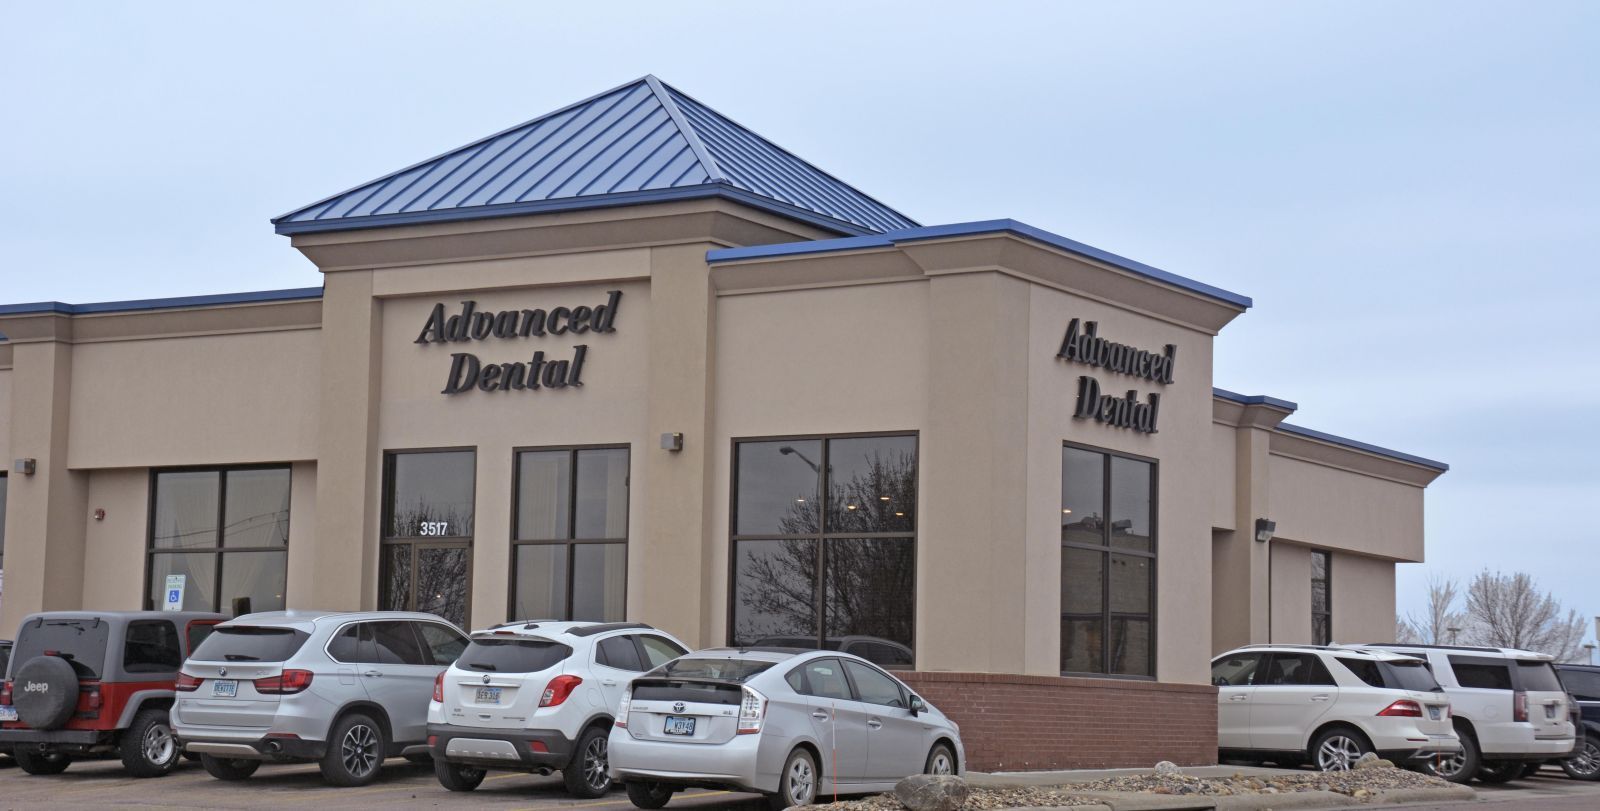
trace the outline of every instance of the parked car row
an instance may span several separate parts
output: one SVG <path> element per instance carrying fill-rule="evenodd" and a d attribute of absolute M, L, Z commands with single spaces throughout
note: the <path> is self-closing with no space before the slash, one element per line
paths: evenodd
<path fill-rule="evenodd" d="M 443 788 L 470 792 L 494 769 L 562 775 L 568 791 L 581 798 L 598 798 L 620 781 L 639 808 L 661 808 L 683 787 L 713 787 L 765 793 L 775 809 L 807 804 L 824 794 L 882 791 L 913 772 L 961 774 L 964 756 L 957 727 L 903 683 L 867 660 L 843 651 L 767 647 L 694 651 L 670 634 L 639 623 L 520 621 L 468 634 L 435 615 L 405 612 L 287 612 L 255 613 L 229 620 L 217 614 L 184 612 L 47 612 L 23 621 L 0 697 L 0 752 L 10 751 L 27 774 L 58 774 L 79 758 L 119 757 L 128 773 L 147 778 L 167 774 L 187 754 L 218 780 L 246 780 L 265 763 L 316 762 L 328 784 L 357 787 L 376 779 L 387 757 L 431 762 Z"/>
<path fill-rule="evenodd" d="M 1585 725 L 1577 716 L 1579 708 L 1548 655 L 1502 648 L 1384 644 L 1378 645 L 1253 645 L 1227 652 L 1212 662 L 1212 680 L 1218 688 L 1219 757 L 1284 764 L 1310 763 L 1322 770 L 1346 770 L 1367 752 L 1456 782 L 1505 782 L 1532 772 L 1544 762 L 1560 762 L 1569 775 L 1582 779 L 1600 779 L 1600 717 Z M 1593 677 L 1595 713 L 1600 716 L 1600 671 L 1585 668 L 1584 677 Z"/>

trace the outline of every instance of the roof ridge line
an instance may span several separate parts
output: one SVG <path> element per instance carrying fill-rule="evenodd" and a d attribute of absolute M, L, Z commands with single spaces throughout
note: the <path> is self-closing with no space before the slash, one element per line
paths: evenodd
<path fill-rule="evenodd" d="M 503 129 L 460 146 L 452 148 L 428 158 L 412 163 L 402 168 L 327 196 L 269 219 L 273 224 L 306 210 L 312 209 L 367 187 L 377 185 L 425 165 L 479 146 L 512 132 L 552 118 L 642 82 L 657 81 L 654 76 L 647 74 L 644 78 L 631 80 L 554 110 Z"/>
<path fill-rule="evenodd" d="M 688 121 L 683 112 L 665 89 L 662 82 L 652 74 L 647 74 L 643 79 L 687 142 L 707 173 L 708 177 L 712 182 L 731 185 L 732 181 L 721 168 L 719 164 L 701 139 L 697 131 Z"/>

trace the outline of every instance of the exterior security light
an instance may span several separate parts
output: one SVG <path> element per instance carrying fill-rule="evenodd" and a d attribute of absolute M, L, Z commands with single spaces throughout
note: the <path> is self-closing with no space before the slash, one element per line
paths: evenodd
<path fill-rule="evenodd" d="M 35 474 L 36 470 L 36 458 L 21 458 L 14 461 L 14 472 L 23 475 L 30 476 Z"/>
<path fill-rule="evenodd" d="M 1258 518 L 1255 522 L 1255 541 L 1264 543 L 1270 541 L 1274 536 L 1276 526 L 1276 522 L 1263 518 Z"/>
<path fill-rule="evenodd" d="M 683 447 L 683 433 L 662 433 L 660 436 L 660 445 L 661 449 L 673 452 L 681 451 Z"/>

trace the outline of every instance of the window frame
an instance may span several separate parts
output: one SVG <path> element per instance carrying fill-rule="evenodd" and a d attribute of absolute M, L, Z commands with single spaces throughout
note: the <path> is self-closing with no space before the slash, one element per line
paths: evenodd
<path fill-rule="evenodd" d="M 8 477 L 9 471 L 0 469 L 0 492 L 0 572 L 4 569 L 5 534 L 4 525 L 8 507 L 9 491 L 9 481 Z"/>
<path fill-rule="evenodd" d="M 417 558 L 423 548 L 465 549 L 467 556 L 465 595 L 462 626 L 471 627 L 474 573 L 474 543 L 477 532 L 477 470 L 479 459 L 479 448 L 474 446 L 455 446 L 385 449 L 382 453 L 380 476 L 379 546 L 377 564 L 377 594 L 379 605 L 382 605 L 386 583 L 383 566 L 383 555 L 385 547 L 408 546 L 411 556 L 410 597 L 407 610 L 414 610 L 417 605 Z M 473 456 L 471 489 L 473 511 L 472 532 L 462 536 L 391 536 L 387 533 L 393 518 L 394 478 L 394 460 L 398 455 L 467 452 Z"/>
<path fill-rule="evenodd" d="M 922 490 L 921 483 L 922 471 L 920 430 L 891 430 L 836 433 L 799 434 L 735 437 L 731 439 L 729 472 L 727 546 L 728 587 L 726 601 L 725 639 L 730 646 L 736 645 L 734 620 L 737 601 L 738 565 L 737 547 L 740 541 L 776 541 L 798 539 L 814 540 L 818 546 L 815 571 L 816 589 L 813 599 L 813 616 L 816 622 L 817 650 L 826 650 L 826 598 L 827 552 L 830 540 L 875 539 L 902 539 L 910 541 L 912 548 L 910 566 L 916 572 L 921 520 Z M 913 441 L 917 467 L 915 486 L 917 504 L 910 532 L 831 532 L 827 521 L 830 494 L 828 478 L 830 448 L 832 440 L 895 438 L 910 437 Z M 738 533 L 739 445 L 746 443 L 766 443 L 779 441 L 815 441 L 820 443 L 820 459 L 816 462 L 819 506 L 817 531 L 797 534 Z M 913 664 L 894 669 L 914 670 L 917 657 L 916 616 L 919 584 L 914 581 L 911 610 L 912 621 L 910 644 Z"/>
<path fill-rule="evenodd" d="M 1101 645 L 1101 661 L 1106 670 L 1110 670 L 1112 623 L 1116 617 L 1111 609 L 1111 561 L 1113 555 L 1128 555 L 1150 559 L 1149 606 L 1148 616 L 1149 628 L 1149 674 L 1126 674 L 1086 671 L 1059 671 L 1062 677 L 1112 678 L 1155 681 L 1158 670 L 1158 619 L 1160 531 L 1159 527 L 1160 499 L 1160 459 L 1071 441 L 1063 440 L 1062 447 L 1102 455 L 1101 499 L 1104 522 L 1101 544 L 1090 544 L 1058 538 L 1059 547 L 1103 553 L 1101 571 L 1101 610 L 1099 615 L 1103 625 Z M 1110 533 L 1112 529 L 1112 465 L 1116 458 L 1149 464 L 1150 468 L 1149 497 L 1150 547 L 1148 551 L 1115 547 L 1111 544 Z M 1122 618 L 1137 618 L 1141 616 L 1121 611 Z M 1062 641 L 1058 638 L 1058 662 L 1061 657 Z M 1061 611 L 1061 619 L 1066 620 L 1066 613 Z M 1063 491 L 1066 484 L 1064 479 L 1061 483 Z"/>
<path fill-rule="evenodd" d="M 1331 645 L 1333 637 L 1333 595 L 1332 591 L 1333 579 L 1333 556 L 1330 550 L 1313 549 L 1309 551 L 1313 562 L 1311 582 L 1311 616 L 1312 636 L 1311 645 Z M 1324 568 L 1323 584 L 1325 609 L 1321 611 L 1317 610 L 1315 598 L 1315 586 L 1318 579 L 1315 574 L 1315 561 L 1318 556 L 1322 556 Z M 1319 616 L 1323 618 L 1328 640 L 1318 640 L 1316 633 L 1316 620 Z"/>
<path fill-rule="evenodd" d="M 564 617 L 532 617 L 519 619 L 549 619 L 569 622 L 573 612 L 576 546 L 583 544 L 621 544 L 624 548 L 624 576 L 622 585 L 623 617 L 627 616 L 627 597 L 629 577 L 628 548 L 632 525 L 632 481 L 634 456 L 631 443 L 597 443 L 547 446 L 518 446 L 511 449 L 511 504 L 508 536 L 510 540 L 510 557 L 507 584 L 507 617 L 515 620 L 517 589 L 517 554 L 519 546 L 564 546 L 566 551 L 565 594 Z M 577 538 L 578 452 L 587 450 L 622 450 L 627 452 L 626 502 L 628 507 L 624 520 L 624 533 L 622 538 Z M 520 455 L 524 453 L 545 453 L 565 452 L 569 461 L 566 538 L 525 540 L 517 538 L 520 512 Z"/>
<path fill-rule="evenodd" d="M 288 553 L 293 530 L 294 500 L 294 476 L 292 463 L 266 463 L 262 464 L 173 466 L 148 469 L 146 543 L 142 588 L 145 610 L 157 610 L 150 580 L 156 555 L 196 553 L 212 555 L 215 591 L 211 611 L 228 615 L 222 604 L 223 556 L 233 552 L 281 552 L 284 556 L 285 606 L 288 593 Z M 223 543 L 226 530 L 227 485 L 228 473 L 236 471 L 258 471 L 263 470 L 283 470 L 289 474 L 289 512 L 290 529 L 282 546 L 225 547 Z M 214 546 L 200 548 L 184 547 L 157 549 L 154 543 L 159 478 L 162 474 L 214 472 L 218 474 L 216 542 Z"/>

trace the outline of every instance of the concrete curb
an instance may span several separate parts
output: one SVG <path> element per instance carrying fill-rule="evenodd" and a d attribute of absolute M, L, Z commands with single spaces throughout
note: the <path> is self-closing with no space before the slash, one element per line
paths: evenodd
<path fill-rule="evenodd" d="M 1375 792 L 1369 804 L 1394 804 L 1428 802 L 1470 801 L 1478 798 L 1477 791 L 1465 785 L 1453 785 L 1443 788 L 1401 789 L 1389 789 Z"/>
<path fill-rule="evenodd" d="M 1362 801 L 1349 795 L 1325 791 L 1284 792 L 1275 794 L 1207 795 L 1163 795 L 1132 792 L 1092 792 L 1072 793 L 1069 786 L 1063 787 L 1074 796 L 1095 800 L 1096 804 L 1073 806 L 1011 809 L 1011 811 L 1293 811 L 1297 809 L 1343 809 L 1371 805 L 1392 805 L 1409 803 L 1470 801 L 1477 798 L 1477 793 L 1469 787 L 1455 785 L 1445 788 L 1393 789 L 1376 791 Z"/>

